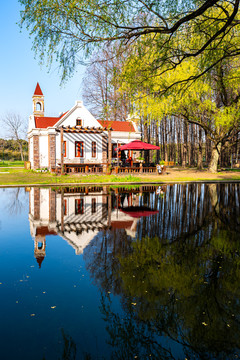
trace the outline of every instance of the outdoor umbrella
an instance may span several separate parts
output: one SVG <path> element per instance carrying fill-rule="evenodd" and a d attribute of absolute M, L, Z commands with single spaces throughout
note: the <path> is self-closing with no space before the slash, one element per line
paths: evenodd
<path fill-rule="evenodd" d="M 139 140 L 135 140 L 127 144 L 123 145 L 119 147 L 118 146 L 118 150 L 122 150 L 120 151 L 127 150 L 158 150 L 161 148 L 158 146 L 143 142 Z"/>

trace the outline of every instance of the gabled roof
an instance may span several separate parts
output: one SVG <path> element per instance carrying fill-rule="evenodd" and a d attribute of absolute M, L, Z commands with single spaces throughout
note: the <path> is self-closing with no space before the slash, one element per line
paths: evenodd
<path fill-rule="evenodd" d="M 135 129 L 132 123 L 133 122 L 125 121 L 113 121 L 101 120 L 97 120 L 100 125 L 104 128 L 110 129 L 110 127 L 113 131 L 128 132 L 135 132 Z M 40 117 L 35 116 L 35 127 L 38 128 L 45 128 L 52 127 L 69 111 L 67 111 L 59 117 Z"/>
<path fill-rule="evenodd" d="M 99 124 L 105 128 L 112 128 L 114 132 L 115 131 L 130 132 L 135 132 L 135 129 L 132 123 L 133 122 L 125 121 L 112 121 L 102 120 L 98 120 Z"/>
<path fill-rule="evenodd" d="M 43 94 L 39 84 L 38 82 L 35 89 L 34 95 L 41 95 L 42 97 Z"/>
<path fill-rule="evenodd" d="M 34 117 L 35 119 L 35 127 L 38 128 L 45 128 L 52 127 L 68 112 L 66 112 L 59 117 Z"/>

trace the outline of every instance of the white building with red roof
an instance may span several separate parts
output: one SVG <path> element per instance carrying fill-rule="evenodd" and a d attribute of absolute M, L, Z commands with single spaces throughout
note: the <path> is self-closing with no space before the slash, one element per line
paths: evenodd
<path fill-rule="evenodd" d="M 103 165 L 111 162 L 112 158 L 117 156 L 115 149 L 119 145 L 128 143 L 141 137 L 141 133 L 138 130 L 137 125 L 131 118 L 126 121 L 117 121 L 97 120 L 86 108 L 81 101 L 76 101 L 74 106 L 69 110 L 56 117 L 45 117 L 44 96 L 38 82 L 32 98 L 33 102 L 33 113 L 29 118 L 28 138 L 29 144 L 29 159 L 32 169 L 37 169 L 46 168 L 50 169 L 59 166 L 62 162 L 65 164 L 96 164 Z"/>

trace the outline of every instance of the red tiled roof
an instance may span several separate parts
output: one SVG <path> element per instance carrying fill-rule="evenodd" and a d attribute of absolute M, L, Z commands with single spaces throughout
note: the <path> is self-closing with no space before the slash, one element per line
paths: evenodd
<path fill-rule="evenodd" d="M 43 95 L 42 91 L 38 82 L 35 89 L 34 95 Z"/>
<path fill-rule="evenodd" d="M 67 112 L 66 112 L 59 117 L 36 117 L 35 115 L 35 124 L 36 128 L 46 128 L 54 126 Z"/>
<path fill-rule="evenodd" d="M 101 126 L 108 128 L 112 127 L 113 131 L 134 132 L 136 132 L 135 131 L 134 127 L 132 123 L 128 121 L 112 121 L 102 120 L 98 120 Z"/>
<path fill-rule="evenodd" d="M 111 226 L 113 229 L 117 229 L 130 228 L 132 226 L 133 222 L 133 219 L 131 222 L 131 220 L 129 221 L 113 221 L 111 222 Z"/>
<path fill-rule="evenodd" d="M 39 226 L 41 227 L 37 227 L 36 231 L 36 235 L 43 235 L 41 236 L 50 235 L 57 235 L 57 233 L 53 230 L 49 230 L 48 226 Z"/>
<path fill-rule="evenodd" d="M 36 128 L 46 128 L 54 126 L 60 118 L 54 117 L 35 117 L 35 122 Z"/>
<path fill-rule="evenodd" d="M 44 259 L 44 256 L 39 256 L 37 257 L 36 258 L 37 262 L 39 266 L 39 270 L 41 267 L 41 265 Z"/>

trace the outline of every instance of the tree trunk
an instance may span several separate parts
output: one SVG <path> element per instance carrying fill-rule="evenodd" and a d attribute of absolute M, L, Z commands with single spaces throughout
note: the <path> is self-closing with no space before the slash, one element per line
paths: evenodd
<path fill-rule="evenodd" d="M 165 117 L 164 122 L 164 131 L 165 135 L 164 133 L 165 137 L 165 146 L 164 151 L 165 149 L 164 158 L 164 159 L 166 162 L 169 161 L 168 156 L 168 141 L 167 126 L 167 117 Z"/>
<path fill-rule="evenodd" d="M 156 146 L 159 146 L 159 134 L 158 132 L 159 128 L 157 123 L 155 123 L 155 138 Z M 156 162 L 158 165 L 160 157 L 159 154 L 159 150 L 157 150 L 156 153 Z"/>
<path fill-rule="evenodd" d="M 186 167 L 187 163 L 188 146 L 187 142 L 188 140 L 188 125 L 186 121 L 184 121 L 184 126 L 183 135 L 184 139 L 182 140 L 184 140 L 183 147 L 183 153 L 182 166 L 185 167 Z"/>
<path fill-rule="evenodd" d="M 202 146 L 202 131 L 201 127 L 199 127 L 199 131 L 198 133 L 199 137 L 198 142 L 199 148 L 197 160 L 197 167 L 200 171 L 203 167 L 203 163 L 202 160 L 203 162 Z"/>
<path fill-rule="evenodd" d="M 148 142 L 148 127 L 146 119 L 144 119 L 144 142 Z M 143 151 L 144 155 L 144 161 L 146 162 L 148 161 L 147 156 L 147 151 Z"/>
<path fill-rule="evenodd" d="M 219 145 L 213 147 L 211 155 L 211 159 L 209 164 L 208 169 L 211 173 L 215 173 L 217 172 L 217 168 L 220 152 L 221 154 L 221 143 L 217 144 Z"/>
<path fill-rule="evenodd" d="M 21 141 L 18 141 L 19 148 L 20 150 L 21 158 L 22 162 L 24 160 L 23 155 L 23 150 Z"/>

